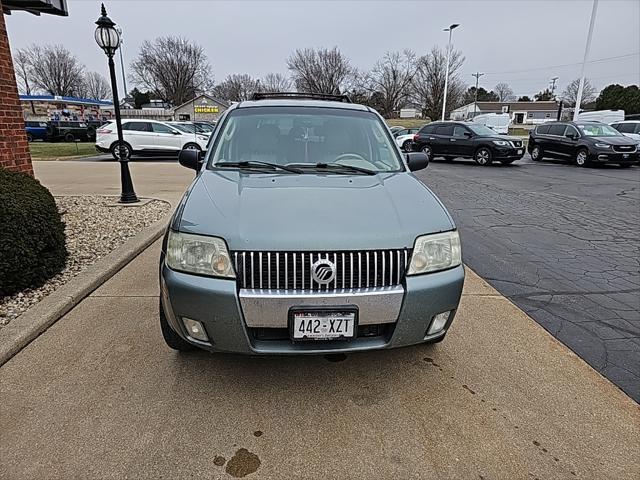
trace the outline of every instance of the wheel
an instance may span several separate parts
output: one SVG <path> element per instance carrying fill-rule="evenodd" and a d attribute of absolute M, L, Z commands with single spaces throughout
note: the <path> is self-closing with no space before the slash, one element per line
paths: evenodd
<path fill-rule="evenodd" d="M 492 162 L 492 154 L 490 150 L 486 147 L 480 147 L 476 152 L 474 158 L 475 162 L 479 165 L 484 166 L 489 166 Z"/>
<path fill-rule="evenodd" d="M 422 152 L 427 156 L 428 161 L 431 161 L 433 158 L 433 152 L 432 148 L 428 145 L 426 145 L 422 148 Z"/>
<path fill-rule="evenodd" d="M 66 133 L 64 136 L 64 140 L 67 142 L 73 142 L 75 141 L 75 137 L 73 133 Z"/>
<path fill-rule="evenodd" d="M 34 139 L 32 134 L 31 133 L 27 133 L 27 138 L 28 142 L 33 142 Z"/>
<path fill-rule="evenodd" d="M 584 167 L 588 165 L 588 152 L 587 150 L 583 148 L 578 151 L 576 155 L 575 161 L 576 165 L 580 167 Z"/>
<path fill-rule="evenodd" d="M 167 345 L 172 349 L 183 352 L 193 351 L 196 348 L 181 337 L 170 327 L 163 309 L 161 301 L 160 300 L 159 311 L 160 324 L 163 337 Z"/>
<path fill-rule="evenodd" d="M 184 145 L 183 150 L 193 150 L 202 151 L 201 147 L 198 144 L 194 143 L 188 143 Z"/>
<path fill-rule="evenodd" d="M 530 155 L 532 160 L 535 161 L 539 161 L 543 159 L 543 152 L 542 148 L 536 145 L 533 148 Z"/>
<path fill-rule="evenodd" d="M 411 152 L 412 150 L 412 142 L 411 140 L 407 140 L 402 144 L 402 148 L 404 152 Z"/>
<path fill-rule="evenodd" d="M 516 159 L 511 159 L 507 160 L 500 160 L 500 163 L 503 165 L 508 165 L 512 164 L 515 160 Z"/>
<path fill-rule="evenodd" d="M 118 142 L 114 142 L 111 147 L 110 150 L 112 155 L 115 160 L 120 160 L 120 153 L 119 144 Z M 125 155 L 125 159 L 130 159 L 132 151 L 131 147 L 128 143 L 124 142 L 123 147 Z"/>

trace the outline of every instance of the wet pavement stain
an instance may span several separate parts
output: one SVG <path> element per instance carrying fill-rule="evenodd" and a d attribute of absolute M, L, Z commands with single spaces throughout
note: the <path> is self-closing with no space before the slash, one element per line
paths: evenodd
<path fill-rule="evenodd" d="M 258 456 L 250 452 L 244 448 L 240 448 L 227 463 L 225 470 L 230 476 L 237 478 L 242 478 L 257 471 L 260 466 L 261 462 Z"/>
<path fill-rule="evenodd" d="M 324 357 L 327 361 L 332 362 L 340 362 L 346 360 L 347 356 L 346 354 L 326 354 L 328 355 L 324 355 Z"/>
<path fill-rule="evenodd" d="M 259 430 L 255 430 L 257 431 L 254 431 L 253 435 L 256 437 L 261 437 L 263 434 L 263 432 Z"/>
<path fill-rule="evenodd" d="M 431 364 L 436 367 L 439 367 L 439 363 L 438 365 L 433 359 L 429 357 L 427 357 L 423 358 L 424 361 Z"/>
<path fill-rule="evenodd" d="M 216 455 L 214 458 L 213 463 L 217 466 L 222 466 L 226 463 L 226 459 L 224 457 Z"/>

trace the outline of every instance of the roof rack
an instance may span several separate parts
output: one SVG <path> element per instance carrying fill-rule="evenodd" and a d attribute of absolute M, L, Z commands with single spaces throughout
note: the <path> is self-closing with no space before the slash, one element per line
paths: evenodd
<path fill-rule="evenodd" d="M 337 101 L 347 103 L 351 103 L 350 98 L 346 95 L 342 95 L 319 93 L 288 92 L 257 92 L 253 94 L 252 100 L 277 99 L 311 99 L 318 100 Z"/>

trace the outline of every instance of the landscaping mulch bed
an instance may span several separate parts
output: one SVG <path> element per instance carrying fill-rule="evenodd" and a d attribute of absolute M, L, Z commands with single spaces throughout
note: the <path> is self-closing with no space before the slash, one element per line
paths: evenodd
<path fill-rule="evenodd" d="M 170 211 L 170 203 L 158 200 L 153 200 L 141 206 L 121 206 L 116 203 L 117 198 L 101 196 L 62 196 L 54 198 L 65 223 L 66 243 L 69 254 L 65 268 L 39 288 L 31 289 L 9 296 L 0 298 L 0 328 L 16 318 L 32 306 L 83 270 L 111 252 L 126 241 L 160 219 Z"/>

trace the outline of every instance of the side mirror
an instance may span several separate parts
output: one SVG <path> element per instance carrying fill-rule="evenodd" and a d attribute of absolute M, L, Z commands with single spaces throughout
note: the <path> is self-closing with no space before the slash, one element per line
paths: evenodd
<path fill-rule="evenodd" d="M 464 137 L 469 138 L 473 137 L 472 136 L 472 134 L 473 133 L 466 131 L 463 133 Z"/>
<path fill-rule="evenodd" d="M 429 163 L 429 158 L 425 153 L 421 152 L 411 152 L 406 154 L 406 158 L 408 165 L 410 171 L 415 171 L 423 169 L 427 167 Z"/>
<path fill-rule="evenodd" d="M 175 135 L 181 135 L 181 132 L 177 131 L 178 130 L 174 130 L 171 132 Z"/>
<path fill-rule="evenodd" d="M 574 133 L 569 133 L 564 136 L 572 140 L 576 140 L 578 137 L 579 136 Z"/>
<path fill-rule="evenodd" d="M 202 164 L 202 152 L 194 149 L 184 149 L 180 151 L 178 159 L 180 164 L 185 167 L 192 169 L 196 171 L 199 171 Z"/>

